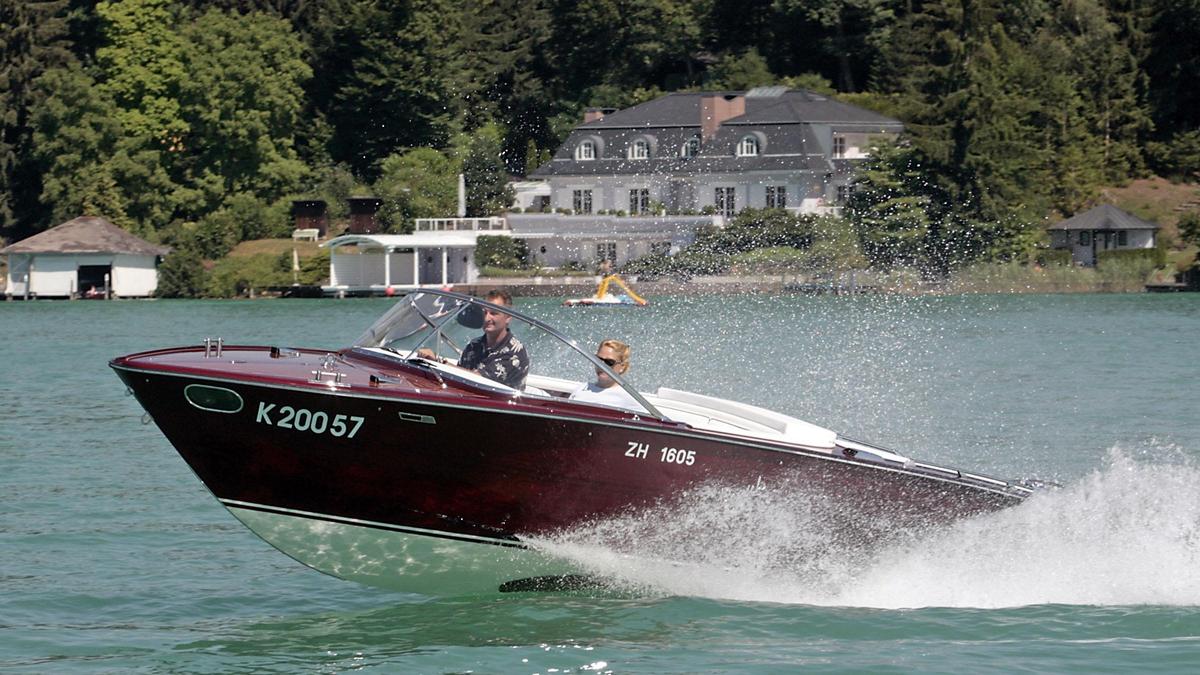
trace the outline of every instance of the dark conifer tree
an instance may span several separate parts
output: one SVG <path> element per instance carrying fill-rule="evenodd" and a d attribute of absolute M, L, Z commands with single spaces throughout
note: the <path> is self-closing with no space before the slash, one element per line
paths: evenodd
<path fill-rule="evenodd" d="M 67 65 L 75 61 L 71 36 L 71 6 L 67 0 L 39 0 L 35 1 L 0 3 L 0 232 L 16 238 L 24 237 L 46 226 L 49 222 L 38 216 L 37 200 L 41 191 L 40 172 L 32 154 L 32 132 L 30 114 L 41 98 L 34 81 L 48 69 Z"/>
<path fill-rule="evenodd" d="M 544 1 L 490 0 L 473 4 L 464 10 L 459 69 L 462 79 L 464 126 L 472 130 L 492 120 L 502 124 L 506 131 L 503 142 L 503 159 L 508 172 L 518 175 L 526 173 L 525 158 L 529 142 L 541 147 L 551 147 L 558 141 L 551 134 L 548 118 L 556 112 L 552 92 L 545 79 L 550 74 L 547 47 L 552 34 L 550 10 Z"/>
<path fill-rule="evenodd" d="M 458 5 L 447 0 L 415 0 L 399 4 L 370 0 L 353 0 L 344 4 L 335 3 L 340 14 L 323 15 L 317 67 L 334 64 L 314 79 L 325 80 L 313 93 L 325 99 L 315 102 L 330 126 L 329 150 L 333 160 L 349 164 L 359 176 L 372 181 L 378 174 L 378 162 L 401 148 L 425 146 L 445 147 L 455 130 L 462 93 L 455 86 L 452 69 L 460 33 Z"/>

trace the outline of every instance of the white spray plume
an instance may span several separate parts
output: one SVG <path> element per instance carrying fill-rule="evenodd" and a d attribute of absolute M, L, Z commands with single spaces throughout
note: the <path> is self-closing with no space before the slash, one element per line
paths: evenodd
<path fill-rule="evenodd" d="M 1019 506 L 933 530 L 895 532 L 889 543 L 867 549 L 824 528 L 827 507 L 797 492 L 713 487 L 699 487 L 672 504 L 583 526 L 534 544 L 546 552 L 565 559 L 620 588 L 660 594 L 813 605 L 894 608 L 942 606 L 991 608 L 1039 604 L 1128 605 L 1147 604 L 1200 606 L 1200 465 L 1177 454 L 1177 461 L 1138 459 L 1114 448 L 1102 468 L 1063 488 L 1041 492 Z"/>

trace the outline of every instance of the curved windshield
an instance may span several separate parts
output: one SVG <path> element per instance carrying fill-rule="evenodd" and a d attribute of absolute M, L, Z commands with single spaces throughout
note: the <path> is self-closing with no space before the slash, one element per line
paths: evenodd
<path fill-rule="evenodd" d="M 379 319 L 361 336 L 354 342 L 355 346 L 381 348 L 396 352 L 407 358 L 416 356 L 415 351 L 421 347 L 428 347 L 440 353 L 442 345 L 438 342 L 448 338 L 445 333 L 451 326 L 446 326 L 466 308 L 472 307 L 476 310 L 458 320 L 460 324 L 472 322 L 472 317 L 478 310 L 478 305 L 473 305 L 467 297 L 459 298 L 423 292 L 408 295 L 395 305 Z M 446 345 L 451 349 L 455 349 L 456 345 Z"/>
<path fill-rule="evenodd" d="M 408 294 L 372 325 L 354 344 L 358 347 L 386 349 L 406 359 L 420 359 L 444 373 L 494 388 L 508 388 L 527 395 L 567 397 L 603 372 L 616 383 L 605 405 L 662 417 L 658 411 L 615 373 L 610 365 L 576 342 L 538 320 L 523 315 L 512 308 L 445 291 L 424 290 Z M 487 339 L 488 332 L 499 337 L 494 344 Z"/>

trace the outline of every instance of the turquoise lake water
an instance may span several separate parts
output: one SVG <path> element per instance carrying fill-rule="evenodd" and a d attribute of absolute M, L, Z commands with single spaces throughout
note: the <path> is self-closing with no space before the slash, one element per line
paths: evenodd
<path fill-rule="evenodd" d="M 391 303 L 384 300 L 171 301 L 1 303 L 0 472 L 0 670 L 19 672 L 430 672 L 538 673 L 625 672 L 1196 672 L 1200 658 L 1200 294 L 832 298 L 792 296 L 654 298 L 648 309 L 561 309 L 554 300 L 519 299 L 518 305 L 585 341 L 622 336 L 634 346 L 632 380 L 643 388 L 668 385 L 760 404 L 928 460 L 1007 478 L 1037 477 L 1064 485 L 1014 507 L 852 562 L 832 552 L 816 566 L 753 573 L 805 535 L 784 494 L 698 493 L 685 509 L 663 514 L 645 543 L 652 555 L 693 555 L 687 575 L 587 553 L 633 590 L 598 596 L 574 594 L 432 598 L 375 590 L 321 575 L 281 555 L 244 528 L 209 495 L 105 364 L 118 354 L 221 337 L 229 344 L 345 347 Z M 711 540 L 671 536 L 713 521 Z M 545 543 L 572 556 L 571 541 Z"/>

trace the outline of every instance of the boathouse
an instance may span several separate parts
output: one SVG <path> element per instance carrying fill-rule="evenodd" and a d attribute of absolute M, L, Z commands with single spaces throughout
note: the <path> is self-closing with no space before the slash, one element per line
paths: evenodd
<path fill-rule="evenodd" d="M 1095 266 L 1100 252 L 1126 249 L 1154 249 L 1158 225 L 1141 219 L 1111 205 L 1105 204 L 1075 215 L 1048 228 L 1051 248 L 1071 250 L 1072 262 L 1087 266 Z"/>
<path fill-rule="evenodd" d="M 157 288 L 157 264 L 171 249 L 150 243 L 123 230 L 102 217 L 82 216 L 1 249 L 0 253 L 7 256 L 8 267 L 6 293 L 7 298 L 144 297 L 152 295 Z"/>
<path fill-rule="evenodd" d="M 617 265 L 645 255 L 674 253 L 693 242 L 697 230 L 720 227 L 724 219 L 719 216 L 628 217 L 509 213 L 506 217 L 468 218 L 416 218 L 416 232 L 405 235 L 361 233 L 347 233 L 320 245 L 330 249 L 330 285 L 323 289 L 328 294 L 375 294 L 395 289 L 475 283 L 481 273 L 474 259 L 479 236 L 505 236 L 524 240 L 533 263 L 539 266 L 589 265 L 604 261 Z"/>
<path fill-rule="evenodd" d="M 322 289 L 328 294 L 372 294 L 398 288 L 414 288 L 420 286 L 444 286 L 474 282 L 479 277 L 474 255 L 478 237 L 485 234 L 511 236 L 503 217 L 474 218 L 416 219 L 417 232 L 405 235 L 366 233 L 348 233 L 325 242 L 321 246 L 330 249 L 330 285 Z"/>

